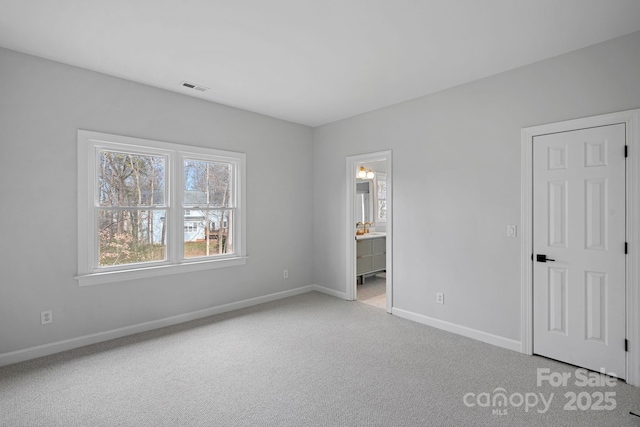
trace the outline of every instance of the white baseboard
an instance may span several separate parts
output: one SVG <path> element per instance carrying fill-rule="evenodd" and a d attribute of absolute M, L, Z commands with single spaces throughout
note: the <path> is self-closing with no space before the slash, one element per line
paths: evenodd
<path fill-rule="evenodd" d="M 146 331 L 152 330 L 210 316 L 276 300 L 316 290 L 315 284 L 270 294 L 191 312 L 111 330 L 83 336 L 55 342 L 6 353 L 0 354 L 0 366 L 3 366 L 53 354 L 72 349 Z"/>
<path fill-rule="evenodd" d="M 347 301 L 347 293 L 314 284 L 293 289 L 239 301 L 183 314 L 97 333 L 32 347 L 11 352 L 0 354 L 0 366 L 3 366 L 57 353 L 64 351 L 121 337 L 177 324 L 256 305 L 313 291 L 318 291 Z M 515 351 L 520 352 L 522 347 L 520 342 L 422 315 L 393 307 L 392 314 L 410 320 L 487 343 Z"/>
<path fill-rule="evenodd" d="M 455 333 L 460 335 L 517 352 L 521 352 L 521 342 L 463 326 L 452 323 L 393 307 L 392 314 L 406 319 L 414 321 L 433 327 L 449 332 Z"/>
<path fill-rule="evenodd" d="M 322 286 L 314 284 L 315 285 L 311 285 L 313 288 L 313 290 L 333 296 L 344 300 L 347 300 L 347 294 L 344 292 L 339 291 Z"/>

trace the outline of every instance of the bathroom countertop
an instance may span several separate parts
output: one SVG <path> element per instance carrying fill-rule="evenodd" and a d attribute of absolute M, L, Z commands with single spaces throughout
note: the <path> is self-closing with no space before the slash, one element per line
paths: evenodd
<path fill-rule="evenodd" d="M 371 232 L 364 234 L 355 236 L 356 240 L 364 240 L 377 238 L 386 237 L 386 232 Z"/>

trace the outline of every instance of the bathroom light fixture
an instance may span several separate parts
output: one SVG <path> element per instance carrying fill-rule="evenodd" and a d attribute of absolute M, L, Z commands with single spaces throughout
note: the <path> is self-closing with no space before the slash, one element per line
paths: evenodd
<path fill-rule="evenodd" d="M 362 165 L 357 173 L 357 177 L 361 179 L 373 179 L 375 175 L 373 171 L 369 169 L 365 169 Z"/>

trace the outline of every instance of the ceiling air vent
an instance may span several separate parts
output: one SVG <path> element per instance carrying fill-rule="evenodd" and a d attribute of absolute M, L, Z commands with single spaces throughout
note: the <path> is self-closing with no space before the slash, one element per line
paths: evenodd
<path fill-rule="evenodd" d="M 199 85 L 183 81 L 181 84 L 182 86 L 187 88 L 196 90 L 201 92 L 205 92 L 210 89 L 209 88 Z"/>

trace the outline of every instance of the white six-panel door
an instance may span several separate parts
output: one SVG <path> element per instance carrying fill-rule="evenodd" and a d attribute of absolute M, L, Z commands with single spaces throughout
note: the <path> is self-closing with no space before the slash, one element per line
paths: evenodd
<path fill-rule="evenodd" d="M 535 137 L 533 143 L 533 243 L 534 353 L 597 371 L 603 368 L 625 379 L 625 195 L 625 124 L 617 124 Z M 548 262 L 538 262 L 538 257 L 546 256 Z"/>

